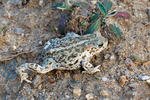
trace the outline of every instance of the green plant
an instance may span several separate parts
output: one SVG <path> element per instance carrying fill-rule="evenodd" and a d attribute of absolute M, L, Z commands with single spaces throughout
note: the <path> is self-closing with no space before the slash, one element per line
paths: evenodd
<path fill-rule="evenodd" d="M 117 14 L 117 11 L 115 11 L 109 12 L 112 7 L 112 5 L 113 5 L 111 1 L 107 0 L 105 0 L 101 3 L 98 3 L 97 6 L 100 12 L 92 15 L 89 21 L 91 23 L 92 23 L 89 27 L 86 32 L 87 34 L 91 34 L 95 32 L 96 31 L 98 31 L 102 23 L 105 22 L 106 18 L 110 17 L 108 16 L 113 16 Z M 110 27 L 113 31 L 118 37 L 121 37 L 121 32 L 119 28 L 114 25 L 109 25 Z"/>
<path fill-rule="evenodd" d="M 70 0 L 65 0 L 65 2 L 58 3 L 54 6 L 53 7 L 54 9 L 65 10 L 72 10 L 71 6 L 72 8 L 72 2 L 71 4 Z"/>
<path fill-rule="evenodd" d="M 77 1 L 73 3 L 73 2 L 70 1 L 72 0 L 65 0 L 65 2 L 58 3 L 52 7 L 53 9 L 66 10 L 71 10 L 72 11 L 73 10 L 73 6 L 79 6 L 77 7 L 81 6 L 85 8 L 88 8 L 89 6 L 87 3 L 83 2 Z"/>
<path fill-rule="evenodd" d="M 1 32 L 5 32 L 7 28 L 7 25 L 4 25 L 1 30 Z"/>

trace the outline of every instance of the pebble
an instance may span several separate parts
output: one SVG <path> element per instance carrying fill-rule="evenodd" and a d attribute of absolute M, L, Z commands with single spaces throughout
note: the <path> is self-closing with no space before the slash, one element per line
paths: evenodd
<path fill-rule="evenodd" d="M 125 61 L 126 65 L 131 66 L 135 66 L 135 65 L 131 59 L 129 58 L 128 57 Z"/>
<path fill-rule="evenodd" d="M 7 3 L 7 4 L 11 4 L 16 6 L 17 5 L 21 5 L 22 1 L 23 0 L 9 0 Z"/>
<path fill-rule="evenodd" d="M 94 94 L 92 93 L 90 93 L 86 95 L 86 100 L 94 100 Z"/>
<path fill-rule="evenodd" d="M 128 76 L 121 76 L 119 81 L 121 86 L 123 87 L 126 83 L 127 82 L 129 81 L 127 77 Z"/>
<path fill-rule="evenodd" d="M 146 75 L 142 75 L 144 76 L 140 75 L 139 77 L 142 81 L 146 81 L 146 80 L 150 79 L 150 77 Z"/>
<path fill-rule="evenodd" d="M 150 85 L 150 79 L 149 79 L 145 81 L 148 83 L 146 84 Z"/>
<path fill-rule="evenodd" d="M 76 96 L 80 97 L 81 96 L 81 92 L 82 92 L 80 88 L 74 88 L 73 91 L 73 95 Z"/>
<path fill-rule="evenodd" d="M 103 81 L 107 81 L 108 80 L 107 77 L 102 77 L 102 78 Z"/>
<path fill-rule="evenodd" d="M 65 72 L 67 73 L 64 73 L 64 77 L 67 79 L 70 79 L 71 77 L 69 72 Z"/>
<path fill-rule="evenodd" d="M 41 76 L 40 75 L 36 75 L 35 80 L 34 78 L 33 83 L 34 87 L 38 87 L 42 81 L 41 78 Z"/>
<path fill-rule="evenodd" d="M 138 86 L 138 84 L 136 83 L 130 83 L 128 86 L 133 89 L 136 89 Z"/>
<path fill-rule="evenodd" d="M 97 0 L 92 0 L 91 2 L 94 6 L 97 2 Z"/>
<path fill-rule="evenodd" d="M 117 55 L 113 54 L 110 56 L 110 60 L 114 61 L 115 59 L 116 61 L 116 56 Z"/>
<path fill-rule="evenodd" d="M 70 100 L 68 99 L 70 99 L 70 96 L 69 95 L 65 95 L 66 99 Z"/>
<path fill-rule="evenodd" d="M 108 98 L 109 96 L 109 91 L 104 89 L 100 92 L 100 95 L 105 98 Z"/>
<path fill-rule="evenodd" d="M 136 95 L 137 97 L 137 92 L 135 91 L 127 91 L 126 93 L 127 97 L 132 98 L 134 99 L 132 100 L 135 100 Z"/>
<path fill-rule="evenodd" d="M 16 34 L 24 36 L 24 30 L 21 28 L 15 28 L 14 31 Z"/>
<path fill-rule="evenodd" d="M 79 74 L 74 74 L 73 77 L 73 79 L 77 81 L 77 80 L 81 80 L 81 75 Z"/>
<path fill-rule="evenodd" d="M 134 63 L 130 58 L 127 58 L 125 61 L 125 63 L 128 67 L 128 69 L 132 71 L 135 70 L 136 65 Z M 129 66 L 130 66 L 131 67 L 129 67 Z"/>
<path fill-rule="evenodd" d="M 44 0 L 39 0 L 39 4 L 42 8 L 45 4 Z"/>
<path fill-rule="evenodd" d="M 110 58 L 110 54 L 106 54 L 104 57 L 105 59 L 109 59 Z"/>
<path fill-rule="evenodd" d="M 15 49 L 16 51 L 17 47 L 15 45 L 12 47 L 14 51 Z"/>

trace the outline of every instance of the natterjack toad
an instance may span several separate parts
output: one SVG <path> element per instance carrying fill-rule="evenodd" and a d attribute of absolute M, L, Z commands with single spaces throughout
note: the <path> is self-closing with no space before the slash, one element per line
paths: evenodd
<path fill-rule="evenodd" d="M 27 63 L 23 64 L 18 67 L 16 72 L 20 75 L 21 79 L 21 83 L 24 80 L 28 82 L 32 82 L 26 78 L 28 78 L 28 74 L 24 71 L 27 70 L 31 70 L 35 71 L 39 73 L 46 73 L 51 71 L 55 69 L 64 70 L 73 70 L 77 69 L 81 67 L 85 70 L 84 72 L 91 74 L 92 74 L 99 71 L 99 66 L 93 66 L 90 62 L 93 56 L 100 53 L 103 50 L 107 47 L 108 41 L 106 38 L 102 37 L 100 33 L 98 32 L 93 33 L 95 34 L 90 34 L 82 36 L 76 34 L 72 32 L 71 33 L 67 33 L 67 34 L 65 37 L 61 38 L 52 39 L 46 43 L 43 49 L 44 52 L 46 56 L 43 59 L 42 65 L 41 65 L 34 63 Z"/>

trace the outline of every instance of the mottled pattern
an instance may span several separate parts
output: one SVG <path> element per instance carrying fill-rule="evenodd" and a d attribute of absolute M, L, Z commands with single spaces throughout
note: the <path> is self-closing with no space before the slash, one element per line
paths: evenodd
<path fill-rule="evenodd" d="M 17 68 L 17 72 L 20 76 L 21 78 L 21 82 L 24 80 L 28 82 L 32 82 L 26 78 L 28 78 L 28 74 L 24 72 L 27 70 L 27 69 L 35 71 L 39 73 L 46 73 L 51 71 L 55 69 L 66 70 L 72 70 L 77 69 L 81 67 L 83 67 L 86 73 L 92 74 L 101 70 L 97 69 L 100 67 L 98 66 L 93 66 L 90 62 L 93 56 L 93 55 L 98 54 L 104 49 L 107 47 L 108 41 L 106 38 L 102 37 L 100 33 L 98 32 L 96 32 L 93 34 L 88 35 L 80 36 L 72 32 L 73 33 L 66 33 L 68 34 L 64 37 L 60 39 L 58 39 L 60 38 L 52 39 L 46 43 L 44 48 L 43 49 L 46 55 L 43 59 L 43 61 L 42 65 L 41 65 L 34 63 L 27 63 L 23 64 Z"/>

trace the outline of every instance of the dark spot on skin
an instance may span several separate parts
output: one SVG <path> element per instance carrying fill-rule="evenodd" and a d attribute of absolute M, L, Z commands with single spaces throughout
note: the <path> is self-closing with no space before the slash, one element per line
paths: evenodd
<path fill-rule="evenodd" d="M 69 66 L 72 66 L 74 64 L 69 64 Z"/>
<path fill-rule="evenodd" d="M 95 55 L 94 54 L 93 59 L 96 59 L 98 57 Z"/>
<path fill-rule="evenodd" d="M 74 64 L 75 64 L 79 61 L 77 59 Z"/>
<path fill-rule="evenodd" d="M 103 42 L 102 44 L 99 44 L 98 46 L 99 48 L 103 46 Z"/>

